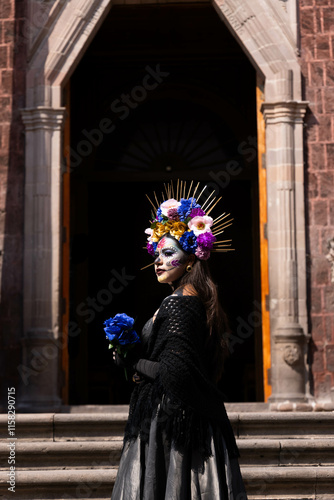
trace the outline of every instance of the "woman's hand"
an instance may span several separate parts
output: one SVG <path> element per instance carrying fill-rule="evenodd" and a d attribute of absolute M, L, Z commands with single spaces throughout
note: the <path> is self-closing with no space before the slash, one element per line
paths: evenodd
<path fill-rule="evenodd" d="M 134 348 L 129 350 L 125 356 L 122 354 L 118 353 L 116 349 L 115 350 L 114 349 L 112 354 L 115 365 L 121 368 L 132 368 L 138 360 L 139 358 L 139 349 Z"/>

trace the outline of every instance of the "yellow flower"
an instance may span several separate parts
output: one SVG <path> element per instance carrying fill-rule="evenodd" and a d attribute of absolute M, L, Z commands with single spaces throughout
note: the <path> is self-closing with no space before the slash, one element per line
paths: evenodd
<path fill-rule="evenodd" d="M 158 242 L 164 234 L 169 233 L 175 238 L 179 241 L 180 238 L 188 228 L 186 224 L 182 222 L 169 221 L 164 224 L 159 222 L 157 222 L 152 234 L 151 238 L 153 242 Z"/>
<path fill-rule="evenodd" d="M 158 242 L 161 237 L 165 234 L 169 232 L 171 224 L 172 223 L 168 222 L 165 224 L 158 222 L 157 222 L 155 227 L 153 230 L 152 236 L 151 237 L 153 242 Z"/>
<path fill-rule="evenodd" d="M 183 222 L 172 222 L 172 227 L 169 232 L 170 232 L 171 236 L 172 236 L 178 240 L 180 239 L 180 238 L 188 228 L 186 224 Z"/>

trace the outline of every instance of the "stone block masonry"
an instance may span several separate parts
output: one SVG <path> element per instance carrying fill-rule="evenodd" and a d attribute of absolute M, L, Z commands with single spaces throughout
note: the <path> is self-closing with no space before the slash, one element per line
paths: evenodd
<path fill-rule="evenodd" d="M 305 167 L 306 199 L 308 260 L 307 264 L 308 274 L 309 308 L 312 338 L 310 357 L 312 368 L 314 396 L 319 399 L 328 399 L 331 389 L 334 385 L 333 354 L 334 350 L 334 283 L 331 283 L 331 273 L 330 264 L 326 259 L 328 240 L 334 237 L 334 62 L 334 2 L 314 0 L 301 0 L 300 6 L 301 62 L 303 81 L 304 99 L 309 102 L 310 111 L 307 117 L 305 135 Z"/>
<path fill-rule="evenodd" d="M 20 339 L 22 334 L 22 291 L 23 265 L 22 261 L 23 251 L 23 200 L 24 178 L 24 138 L 20 110 L 25 104 L 26 39 L 21 35 L 27 2 L 23 0 L 1 0 L 0 7 L 0 295 L 1 299 L 0 322 L 0 355 L 1 375 L 2 379 L 0 384 L 1 396 L 6 396 L 8 384 L 18 387 L 19 383 L 17 367 L 20 361 L 21 351 Z"/>

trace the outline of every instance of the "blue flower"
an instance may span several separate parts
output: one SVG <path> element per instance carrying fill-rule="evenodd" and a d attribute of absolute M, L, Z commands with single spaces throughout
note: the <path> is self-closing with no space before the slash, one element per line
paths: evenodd
<path fill-rule="evenodd" d="M 189 253 L 194 253 L 197 247 L 197 239 L 193 231 L 186 231 L 182 236 L 179 241 L 180 244 L 185 251 Z"/>
<path fill-rule="evenodd" d="M 182 204 L 178 207 L 178 211 L 180 218 L 180 220 L 183 221 L 188 217 L 189 217 L 192 210 L 196 208 L 201 208 L 201 206 L 200 205 L 196 203 L 196 199 L 191 197 L 191 198 L 187 199 L 181 198 L 180 203 Z"/>
<path fill-rule="evenodd" d="M 114 318 L 109 319 L 104 322 L 105 327 L 104 330 L 106 334 L 106 338 L 109 340 L 113 347 L 116 345 L 126 346 L 130 347 L 134 344 L 140 341 L 139 337 L 133 329 L 134 319 L 130 317 L 123 313 L 119 314 L 116 314 Z"/>
<path fill-rule="evenodd" d="M 156 215 L 156 219 L 160 222 L 163 222 L 163 216 L 161 208 L 158 208 Z"/>

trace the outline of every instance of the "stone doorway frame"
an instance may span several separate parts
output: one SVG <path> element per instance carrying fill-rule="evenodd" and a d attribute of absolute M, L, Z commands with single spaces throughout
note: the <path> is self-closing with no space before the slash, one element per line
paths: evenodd
<path fill-rule="evenodd" d="M 308 103 L 302 101 L 301 70 L 298 61 L 297 38 L 293 31 L 293 23 L 279 2 L 274 3 L 269 0 L 253 0 L 247 4 L 241 0 L 213 0 L 212 4 L 221 19 L 236 39 L 265 83 L 264 90 L 265 99 L 262 108 L 266 129 L 266 155 L 264 163 L 267 170 L 267 201 L 268 221 L 267 228 L 270 290 L 269 301 L 271 329 L 271 377 L 272 391 L 271 402 L 305 402 L 310 400 L 306 362 L 308 333 L 306 299 L 306 257 L 305 244 L 303 122 Z M 61 201 L 62 191 L 62 134 L 66 111 L 62 104 L 62 90 L 112 6 L 111 0 L 58 0 L 53 5 L 43 28 L 31 47 L 27 74 L 26 107 L 22 112 L 26 132 L 25 181 L 24 285 L 24 319 L 22 384 L 20 402 L 22 408 L 56 409 L 61 406 L 59 352 L 63 347 L 61 325 L 61 257 L 62 235 Z M 127 0 L 115 0 L 113 4 L 126 4 Z"/>

